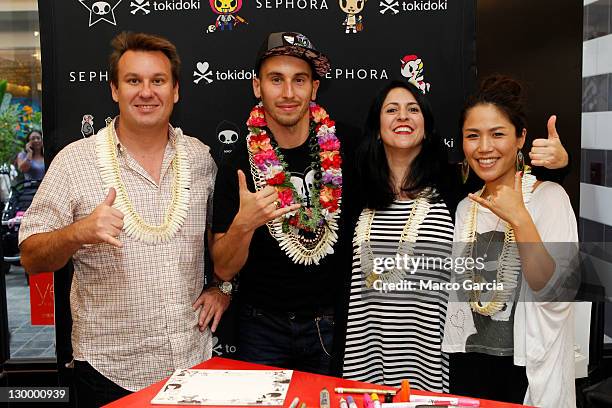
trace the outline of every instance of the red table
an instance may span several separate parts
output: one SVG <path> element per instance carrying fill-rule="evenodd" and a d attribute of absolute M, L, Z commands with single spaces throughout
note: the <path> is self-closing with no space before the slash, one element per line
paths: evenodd
<path fill-rule="evenodd" d="M 339 408 L 339 396 L 333 390 L 337 387 L 350 387 L 388 389 L 392 388 L 354 381 L 302 372 L 294 371 L 284 407 L 288 407 L 294 397 L 299 396 L 300 403 L 305 402 L 309 408 L 319 408 L 319 394 L 322 388 L 326 388 L 330 391 L 331 401 L 331 408 Z M 109 408 L 150 407 L 169 407 L 175 405 L 152 405 L 150 402 L 167 381 L 163 380 L 159 382 L 105 406 Z M 255 370 L 276 369 L 272 367 L 215 357 L 194 367 L 198 369 L 244 369 Z M 481 400 L 481 408 L 514 408 L 521 407 L 521 405 L 497 402 L 486 400 Z M 421 391 L 414 391 L 414 394 L 427 395 L 444 395 Z M 353 395 L 358 405 L 362 406 L 361 395 Z"/>

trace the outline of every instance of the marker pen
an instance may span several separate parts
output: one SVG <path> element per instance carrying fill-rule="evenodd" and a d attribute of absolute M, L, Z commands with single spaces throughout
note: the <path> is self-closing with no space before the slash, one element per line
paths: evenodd
<path fill-rule="evenodd" d="M 430 403 L 424 402 L 403 402 L 399 403 L 385 403 L 381 404 L 381 408 L 422 408 L 426 407 L 447 408 L 475 408 L 471 405 L 457 405 L 451 404 L 447 402 L 434 402 Z"/>
<path fill-rule="evenodd" d="M 397 395 L 397 390 L 374 389 L 364 388 L 352 388 L 338 387 L 333 390 L 338 394 L 350 393 L 354 394 L 375 393 L 383 395 L 384 394 L 393 395 Z"/>
<path fill-rule="evenodd" d="M 323 388 L 320 392 L 320 408 L 330 408 L 330 396 L 329 391 L 325 388 Z"/>
<path fill-rule="evenodd" d="M 417 405 L 413 408 L 472 408 L 471 406 L 455 405 Z"/>
<path fill-rule="evenodd" d="M 341 397 L 340 400 L 339 404 L 340 408 L 348 408 L 348 405 L 345 399 Z"/>
<path fill-rule="evenodd" d="M 348 396 L 347 398 L 348 406 L 350 408 L 358 408 L 357 405 L 352 396 Z"/>
<path fill-rule="evenodd" d="M 474 407 L 480 407 L 480 401 L 472 398 L 454 397 L 425 396 L 419 395 L 410 395 L 410 402 L 419 402 L 422 404 L 441 404 L 456 405 Z M 399 406 L 394 408 L 400 408 Z"/>
<path fill-rule="evenodd" d="M 372 401 L 369 394 L 365 393 L 363 395 L 363 408 L 373 408 Z"/>
<path fill-rule="evenodd" d="M 422 402 L 402 402 L 398 403 L 385 403 L 381 404 L 381 408 L 415 408 L 419 406 L 425 404 Z"/>
<path fill-rule="evenodd" d="M 299 397 L 295 397 L 292 401 L 289 407 L 290 408 L 297 408 L 297 406 L 299 402 Z"/>
<path fill-rule="evenodd" d="M 399 395 L 399 401 L 397 402 L 407 402 L 409 401 L 410 391 L 410 385 L 409 380 L 402 380 Z"/>

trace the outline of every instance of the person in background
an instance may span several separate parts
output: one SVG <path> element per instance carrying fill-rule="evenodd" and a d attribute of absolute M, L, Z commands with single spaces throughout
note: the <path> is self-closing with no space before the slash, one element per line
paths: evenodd
<path fill-rule="evenodd" d="M 37 130 L 31 130 L 27 137 L 27 142 L 23 151 L 18 154 L 17 159 L 17 167 L 24 175 L 25 180 L 40 180 L 44 177 L 45 171 L 44 155 L 42 133 Z"/>

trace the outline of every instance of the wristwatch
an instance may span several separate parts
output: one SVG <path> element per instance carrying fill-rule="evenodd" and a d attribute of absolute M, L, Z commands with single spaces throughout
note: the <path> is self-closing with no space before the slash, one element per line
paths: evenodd
<path fill-rule="evenodd" d="M 228 281 L 220 281 L 216 283 L 216 284 L 222 294 L 229 296 L 231 296 L 233 287 L 232 283 Z"/>

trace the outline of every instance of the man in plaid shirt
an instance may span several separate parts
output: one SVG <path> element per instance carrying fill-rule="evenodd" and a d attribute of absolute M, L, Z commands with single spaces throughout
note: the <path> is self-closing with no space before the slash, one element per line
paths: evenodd
<path fill-rule="evenodd" d="M 61 269 L 72 257 L 74 268 L 70 299 L 73 322 L 72 341 L 78 406 L 99 406 L 163 379 L 176 369 L 190 367 L 211 356 L 211 332 L 207 326 L 212 319 L 214 330 L 230 299 L 216 288 L 204 290 L 204 248 L 205 230 L 209 220 L 216 168 L 207 146 L 170 125 L 169 118 L 179 95 L 178 77 L 180 62 L 175 46 L 164 38 L 146 34 L 121 33 L 113 40 L 110 67 L 112 97 L 118 103 L 120 114 L 111 124 L 93 136 L 68 145 L 55 157 L 23 221 L 20 233 L 21 262 L 30 274 Z"/>

